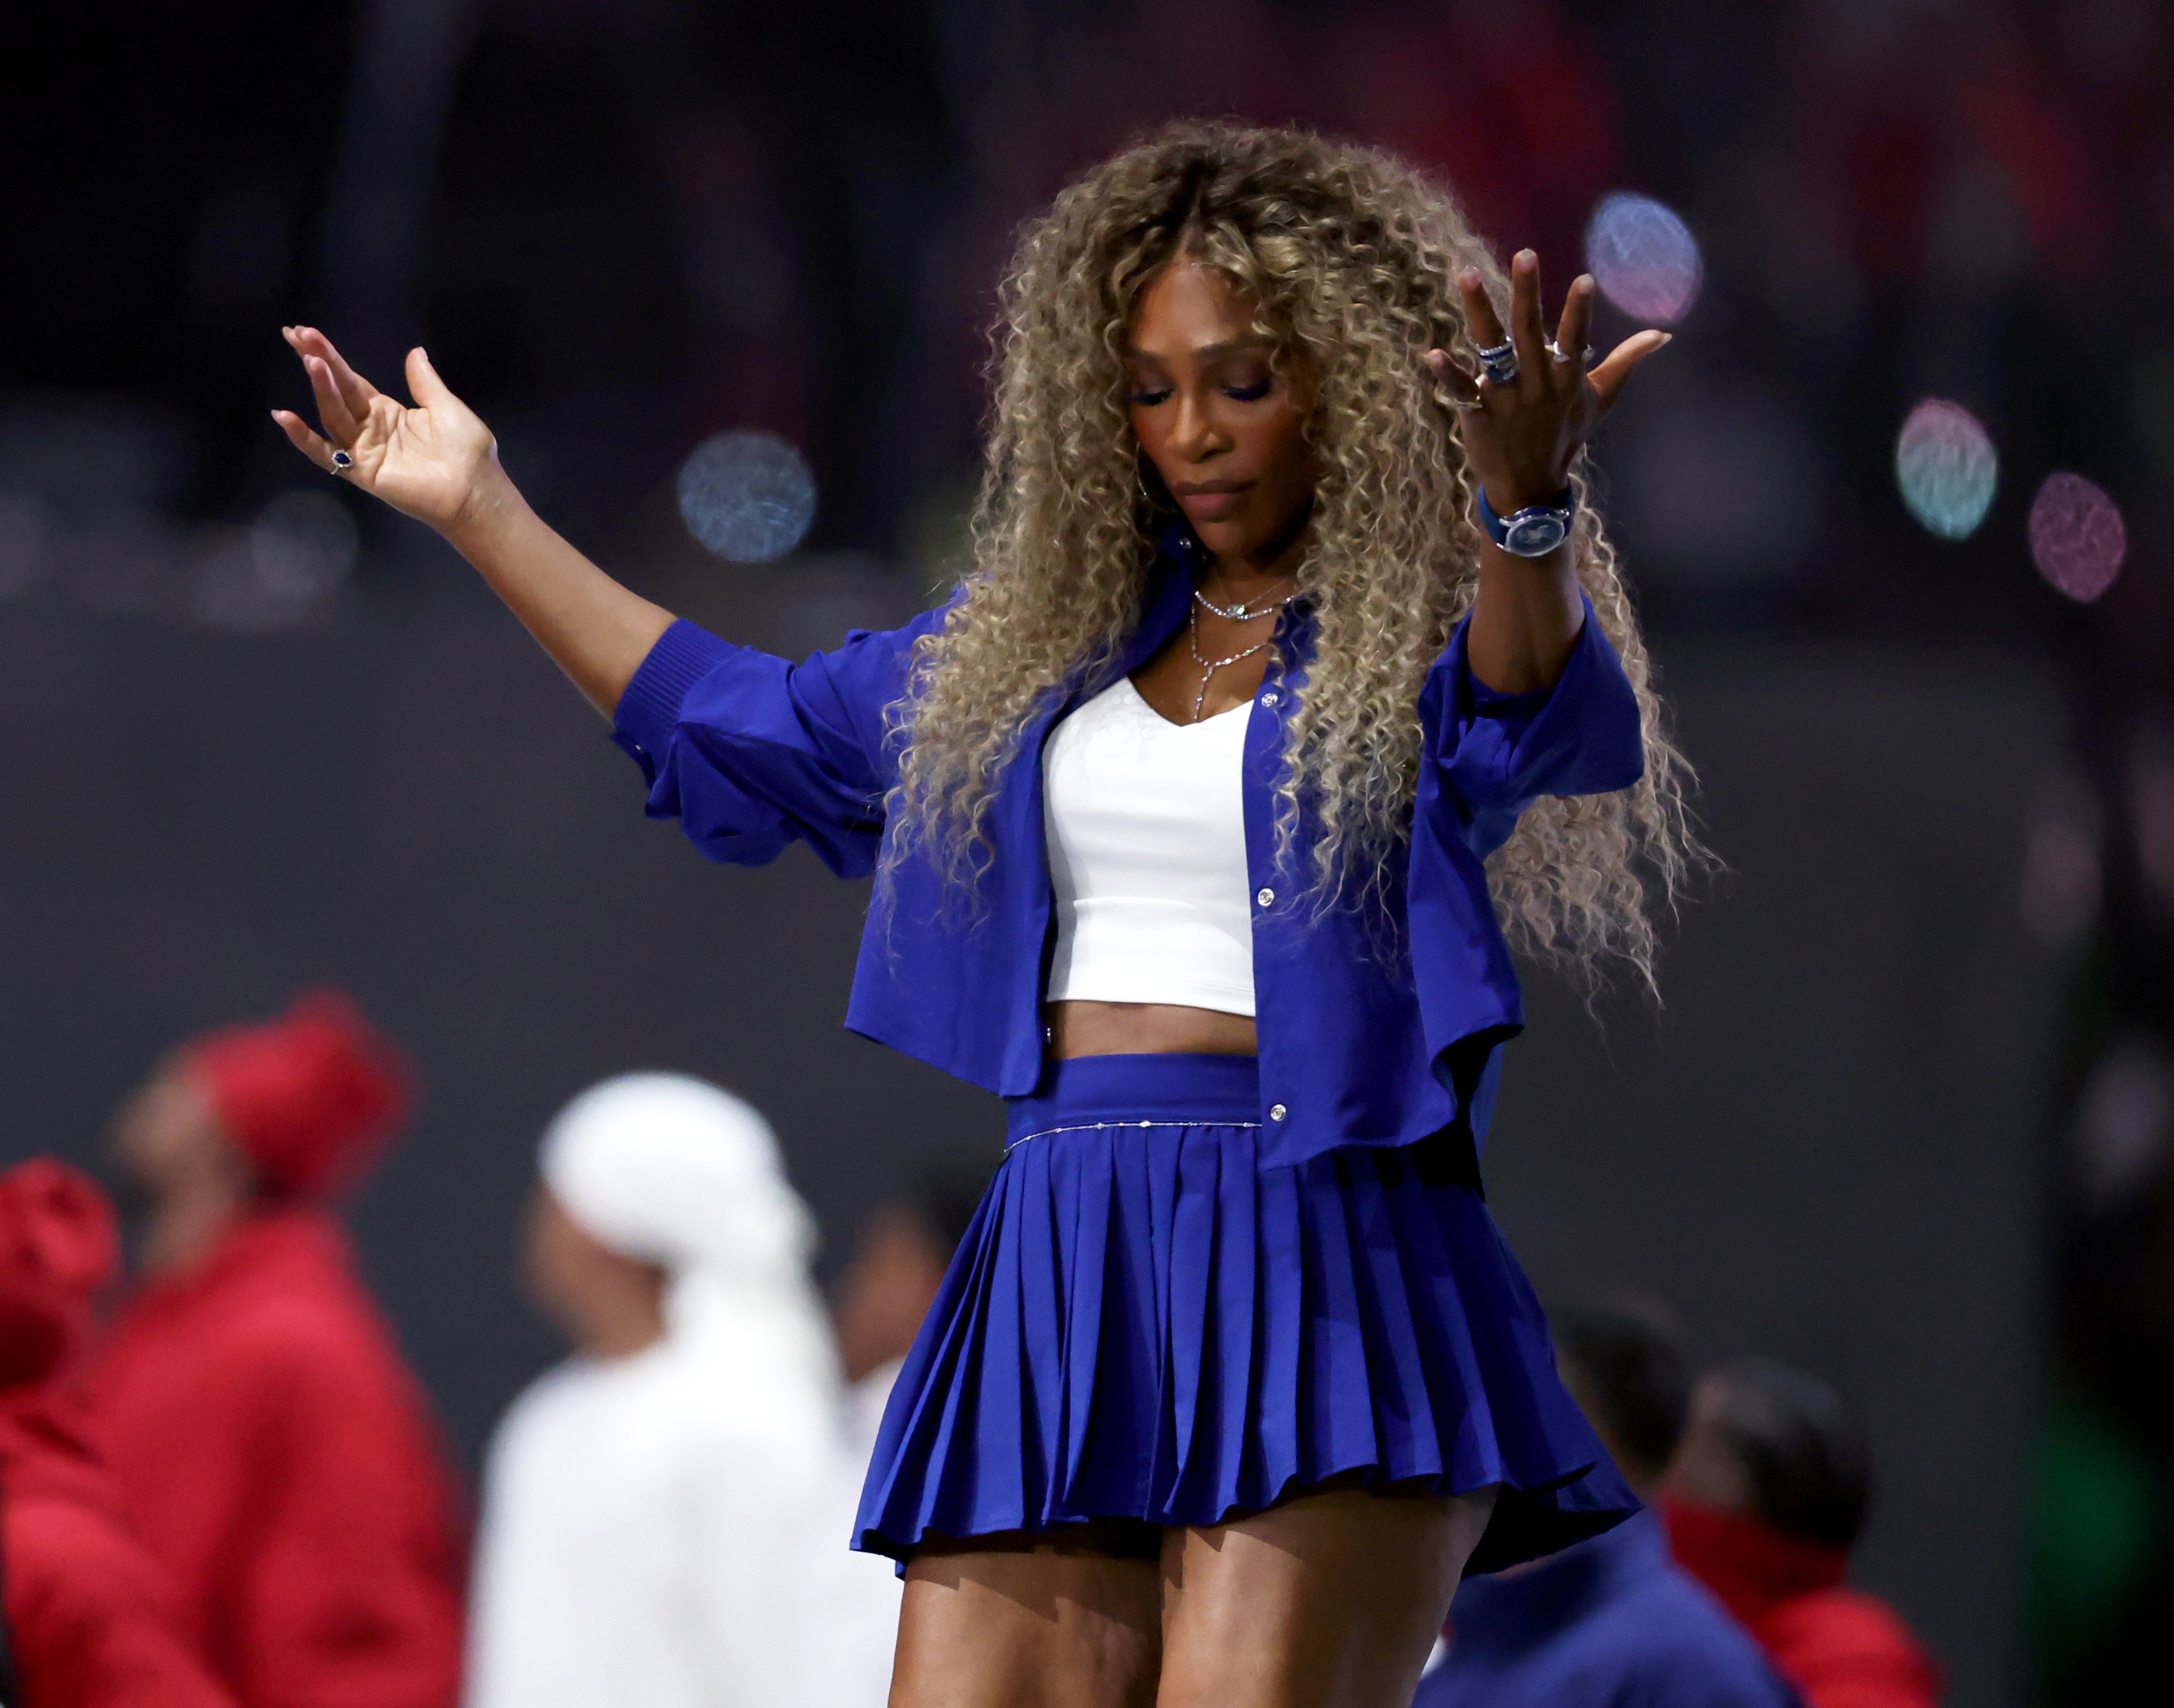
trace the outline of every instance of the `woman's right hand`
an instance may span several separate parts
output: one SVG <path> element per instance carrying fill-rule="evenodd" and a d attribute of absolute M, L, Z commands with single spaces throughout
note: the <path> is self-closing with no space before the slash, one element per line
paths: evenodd
<path fill-rule="evenodd" d="M 408 352 L 405 371 L 414 404 L 405 406 L 357 375 L 322 331 L 290 326 L 283 333 L 302 362 L 315 396 L 322 435 L 291 410 L 274 410 L 272 417 L 298 449 L 323 468 L 449 536 L 478 512 L 492 487 L 505 481 L 490 430 L 441 380 L 420 347 Z M 344 451 L 349 461 L 343 468 L 334 462 L 334 450 Z"/>

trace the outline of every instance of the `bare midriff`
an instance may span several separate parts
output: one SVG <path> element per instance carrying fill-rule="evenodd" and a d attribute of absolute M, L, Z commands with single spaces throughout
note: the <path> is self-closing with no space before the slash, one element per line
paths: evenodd
<path fill-rule="evenodd" d="M 1071 1000 L 1046 1005 L 1051 1057 L 1058 1059 L 1118 1054 L 1194 1053 L 1252 1056 L 1257 1052 L 1255 1022 L 1251 1017 L 1187 1006 Z"/>

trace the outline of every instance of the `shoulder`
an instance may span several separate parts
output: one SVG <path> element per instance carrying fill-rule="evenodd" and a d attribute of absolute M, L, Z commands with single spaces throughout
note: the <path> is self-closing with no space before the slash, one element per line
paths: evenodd
<path fill-rule="evenodd" d="M 35 1672 L 46 1700 L 108 1704 L 156 1703 L 160 1708 L 218 1708 L 228 1700 L 184 1649 L 178 1633 L 177 1597 L 172 1585 L 145 1549 L 116 1520 L 94 1507 L 62 1498 L 28 1497 L 8 1501 L 3 1526 L 6 1558 L 5 1610 L 10 1636 L 26 1672 Z"/>
<path fill-rule="evenodd" d="M 228 1367 L 248 1370 L 261 1381 L 275 1385 L 294 1378 L 374 1380 L 384 1376 L 393 1361 L 389 1332 L 366 1301 L 331 1295 L 263 1298 L 251 1302 L 203 1340 L 205 1359 Z"/>
<path fill-rule="evenodd" d="M 1789 1694 L 1752 1640 L 1701 1587 L 1679 1571 L 1658 1572 L 1614 1601 L 1588 1622 L 1584 1637 L 1595 1660 L 1605 1659 L 1654 1693 L 1636 1699 L 1695 1708 L 1786 1708 Z"/>
<path fill-rule="evenodd" d="M 158 1619 L 171 1617 L 173 1591 L 149 1554 L 113 1516 L 83 1502 L 47 1495 L 22 1495 L 8 1499 L 1 1529 L 6 1552 L 6 1609 L 10 1626 L 23 1623 L 43 1629 L 125 1615 Z"/>
<path fill-rule="evenodd" d="M 1910 1628 L 1895 1610 L 1876 1597 L 1845 1586 L 1801 1597 L 1776 1609 L 1760 1623 L 1760 1636 L 1800 1684 L 1840 1678 L 1885 1679 L 1911 1697 L 1929 1703 L 1938 1697 L 1939 1671 Z"/>

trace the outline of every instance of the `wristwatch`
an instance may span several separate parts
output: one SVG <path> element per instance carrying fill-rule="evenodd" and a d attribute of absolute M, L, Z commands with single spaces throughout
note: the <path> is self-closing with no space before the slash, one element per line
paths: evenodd
<path fill-rule="evenodd" d="M 1497 516 L 1488 501 L 1483 487 L 1479 495 L 1479 513 L 1482 523 L 1496 545 L 1511 554 L 1524 558 L 1543 558 L 1560 546 L 1570 534 L 1575 508 L 1574 494 L 1566 489 L 1556 504 L 1532 505 L 1517 510 L 1506 518 Z"/>

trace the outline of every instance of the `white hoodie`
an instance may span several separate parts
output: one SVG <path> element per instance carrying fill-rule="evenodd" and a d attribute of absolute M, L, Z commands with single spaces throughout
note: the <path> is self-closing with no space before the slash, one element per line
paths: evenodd
<path fill-rule="evenodd" d="M 681 1076 L 644 1073 L 606 1082 L 573 1100 L 545 1135 L 540 1163 L 545 1183 L 574 1220 L 608 1246 L 668 1269 L 664 1338 L 625 1359 L 570 1359 L 533 1384 L 503 1419 L 489 1458 L 473 1603 L 468 1704 L 479 1708 L 881 1708 L 900 1598 L 888 1560 L 844 1556 L 857 1486 L 827 1320 L 808 1274 L 813 1224 L 782 1176 L 771 1131 L 756 1111 L 714 1087 Z"/>

